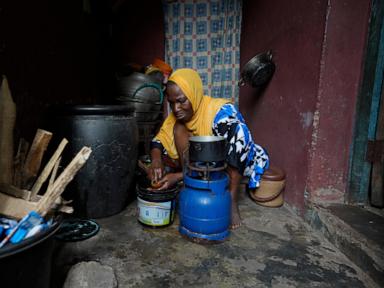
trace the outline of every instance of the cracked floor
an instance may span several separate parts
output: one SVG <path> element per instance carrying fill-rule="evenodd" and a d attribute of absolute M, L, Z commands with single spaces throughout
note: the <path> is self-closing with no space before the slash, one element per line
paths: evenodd
<path fill-rule="evenodd" d="M 58 287 L 64 280 L 67 272 L 71 266 L 82 261 L 95 261 L 113 268 L 119 287 L 355 287 L 377 287 L 374 282 L 321 235 L 310 229 L 302 219 L 297 216 L 286 206 L 279 208 L 267 208 L 258 205 L 244 195 L 240 200 L 240 209 L 244 223 L 239 229 L 232 231 L 230 237 L 225 242 L 218 244 L 204 245 L 193 243 L 178 234 L 178 218 L 171 226 L 157 229 L 146 228 L 139 224 L 136 217 L 136 201 L 130 204 L 124 211 L 114 216 L 96 220 L 101 226 L 100 232 L 92 238 L 81 242 L 59 243 L 56 250 L 55 271 Z"/>

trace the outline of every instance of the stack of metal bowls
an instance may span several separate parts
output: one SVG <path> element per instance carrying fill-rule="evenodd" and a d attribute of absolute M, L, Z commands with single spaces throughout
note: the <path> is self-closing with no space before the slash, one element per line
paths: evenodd
<path fill-rule="evenodd" d="M 143 73 L 133 72 L 131 74 L 124 76 L 119 76 L 117 79 L 117 90 L 118 94 L 116 99 L 118 102 L 132 108 L 134 117 L 140 122 L 148 122 L 158 120 L 162 112 L 163 95 L 162 84 L 162 79 L 155 74 L 148 75 Z"/>

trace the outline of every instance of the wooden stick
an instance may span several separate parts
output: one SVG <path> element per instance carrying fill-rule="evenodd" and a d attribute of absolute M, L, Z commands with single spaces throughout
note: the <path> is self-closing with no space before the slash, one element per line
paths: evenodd
<path fill-rule="evenodd" d="M 29 151 L 23 168 L 22 183 L 22 188 L 25 188 L 29 190 L 32 186 L 35 179 L 39 171 L 43 155 L 52 137 L 52 133 L 41 129 L 38 129 L 34 138 L 33 142 Z"/>
<path fill-rule="evenodd" d="M 58 211 L 64 213 L 68 214 L 72 214 L 74 212 L 74 208 L 70 206 L 62 205 L 64 206 L 59 206 L 59 207 Z"/>
<path fill-rule="evenodd" d="M 48 184 L 47 191 L 50 190 L 56 178 L 57 172 L 61 162 L 61 159 L 63 158 L 59 157 L 56 162 Z"/>
<path fill-rule="evenodd" d="M 50 190 L 47 191 L 39 202 L 36 210 L 40 215 L 45 216 L 49 210 L 52 205 L 56 200 L 63 192 L 68 183 L 73 179 L 75 175 L 81 167 L 85 164 L 89 157 L 92 151 L 90 147 L 83 147 L 56 180 Z"/>
<path fill-rule="evenodd" d="M 49 161 L 46 165 L 38 178 L 33 186 L 31 191 L 32 191 L 31 197 L 33 197 L 37 195 L 41 187 L 47 179 L 52 171 L 56 163 L 58 158 L 59 158 L 68 142 L 68 140 L 64 138 L 59 145 L 57 149 Z"/>

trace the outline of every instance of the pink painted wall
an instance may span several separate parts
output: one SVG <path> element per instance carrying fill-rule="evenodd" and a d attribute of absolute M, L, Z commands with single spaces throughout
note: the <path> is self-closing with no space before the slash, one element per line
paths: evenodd
<path fill-rule="evenodd" d="M 314 126 L 313 135 L 313 143 L 310 153 L 310 163 L 309 167 L 307 189 L 310 193 L 311 202 L 326 203 L 332 202 L 343 203 L 347 187 L 350 146 L 352 142 L 355 107 L 362 77 L 362 70 L 370 10 L 370 1 L 331 1 L 325 34 L 327 39 L 324 43 L 321 74 L 318 96 L 318 103 L 316 112 L 319 117 Z"/>
<path fill-rule="evenodd" d="M 319 202 L 333 198 L 340 202 L 345 192 L 348 167 L 349 146 L 351 142 L 355 102 L 358 91 L 369 12 L 369 2 L 348 0 L 344 1 L 311 1 L 301 0 L 295 1 L 295 5 L 288 1 L 245 1 L 243 5 L 243 20 L 241 44 L 241 63 L 242 67 L 253 55 L 271 49 L 274 55 L 274 61 L 277 67 L 275 74 L 266 88 L 262 91 L 246 87 L 240 89 L 239 106 L 251 128 L 256 142 L 264 146 L 269 152 L 272 163 L 285 169 L 287 173 L 287 186 L 285 192 L 286 201 L 302 211 L 304 207 L 306 193 L 309 199 Z"/>

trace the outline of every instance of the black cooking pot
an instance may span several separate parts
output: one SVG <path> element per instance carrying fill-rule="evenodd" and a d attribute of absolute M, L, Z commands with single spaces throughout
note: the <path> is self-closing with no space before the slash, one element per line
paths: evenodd
<path fill-rule="evenodd" d="M 251 84 L 251 86 L 255 88 L 255 87 L 260 86 L 267 82 L 272 76 L 275 70 L 275 65 L 272 61 L 272 55 L 271 51 L 267 51 L 269 52 L 259 54 L 250 59 L 245 65 L 241 72 L 241 77 L 238 83 L 239 86 L 243 86 L 246 83 Z"/>
<path fill-rule="evenodd" d="M 193 136 L 189 138 L 189 159 L 193 162 L 197 161 L 208 162 L 213 162 L 224 161 L 226 158 L 227 151 L 226 138 L 219 136 Z"/>

